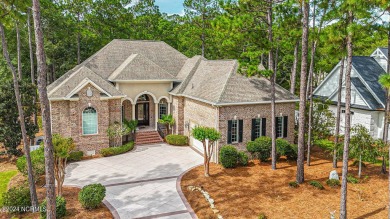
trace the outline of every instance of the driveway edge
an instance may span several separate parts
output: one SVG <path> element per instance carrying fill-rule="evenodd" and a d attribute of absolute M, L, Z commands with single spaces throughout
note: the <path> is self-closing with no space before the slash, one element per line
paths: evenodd
<path fill-rule="evenodd" d="M 193 219 L 198 219 L 198 218 L 194 211 L 190 205 L 185 197 L 183 191 L 182 193 L 181 185 L 181 181 L 183 176 L 190 171 L 198 167 L 203 165 L 203 164 L 192 167 L 181 174 L 180 175 L 177 179 L 176 184 L 176 189 L 182 201 L 186 207 L 189 213 Z"/>

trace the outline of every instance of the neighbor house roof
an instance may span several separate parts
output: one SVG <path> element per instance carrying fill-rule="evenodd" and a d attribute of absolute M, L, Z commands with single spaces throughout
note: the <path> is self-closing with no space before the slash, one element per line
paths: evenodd
<path fill-rule="evenodd" d="M 382 108 L 382 107 L 381 103 L 379 103 L 367 88 L 358 77 L 352 77 L 351 80 L 351 82 L 356 89 L 366 102 L 369 106 L 369 108 L 373 109 L 377 109 Z"/>
<path fill-rule="evenodd" d="M 382 53 L 386 56 L 387 59 L 388 57 L 388 48 L 382 47 L 378 48 L 380 49 Z"/>
<path fill-rule="evenodd" d="M 366 89 L 371 90 L 370 94 L 375 97 L 376 96 L 383 105 L 386 101 L 386 95 L 385 91 L 378 81 L 380 75 L 385 73 L 382 67 L 376 62 L 374 58 L 365 56 L 355 56 L 352 58 L 352 62 L 353 66 L 361 77 L 364 83 L 360 84 L 366 88 Z M 364 96 L 364 98 L 371 98 L 368 96 Z"/>

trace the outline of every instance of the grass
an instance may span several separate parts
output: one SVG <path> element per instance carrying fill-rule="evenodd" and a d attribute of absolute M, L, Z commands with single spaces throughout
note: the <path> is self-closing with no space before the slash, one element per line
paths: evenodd
<path fill-rule="evenodd" d="M 13 177 L 17 174 L 17 170 L 12 170 L 8 171 L 0 172 L 0 206 L 2 206 L 3 205 L 2 194 L 6 192 L 7 190 L 8 184 L 12 177 Z"/>

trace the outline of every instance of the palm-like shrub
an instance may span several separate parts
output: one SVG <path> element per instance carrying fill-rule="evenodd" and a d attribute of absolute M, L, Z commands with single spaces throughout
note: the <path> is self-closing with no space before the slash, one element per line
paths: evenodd
<path fill-rule="evenodd" d="M 172 133 L 170 132 L 170 128 L 175 124 L 175 120 L 171 114 L 167 115 L 162 115 L 162 118 L 158 120 L 159 123 L 165 125 L 167 131 L 167 135 L 168 134 Z"/>

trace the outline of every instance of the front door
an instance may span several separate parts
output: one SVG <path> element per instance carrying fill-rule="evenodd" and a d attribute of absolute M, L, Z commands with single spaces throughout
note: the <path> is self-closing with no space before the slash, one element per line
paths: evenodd
<path fill-rule="evenodd" d="M 138 125 L 150 126 L 149 125 L 149 103 L 140 103 L 136 104 L 136 118 L 138 121 Z"/>

